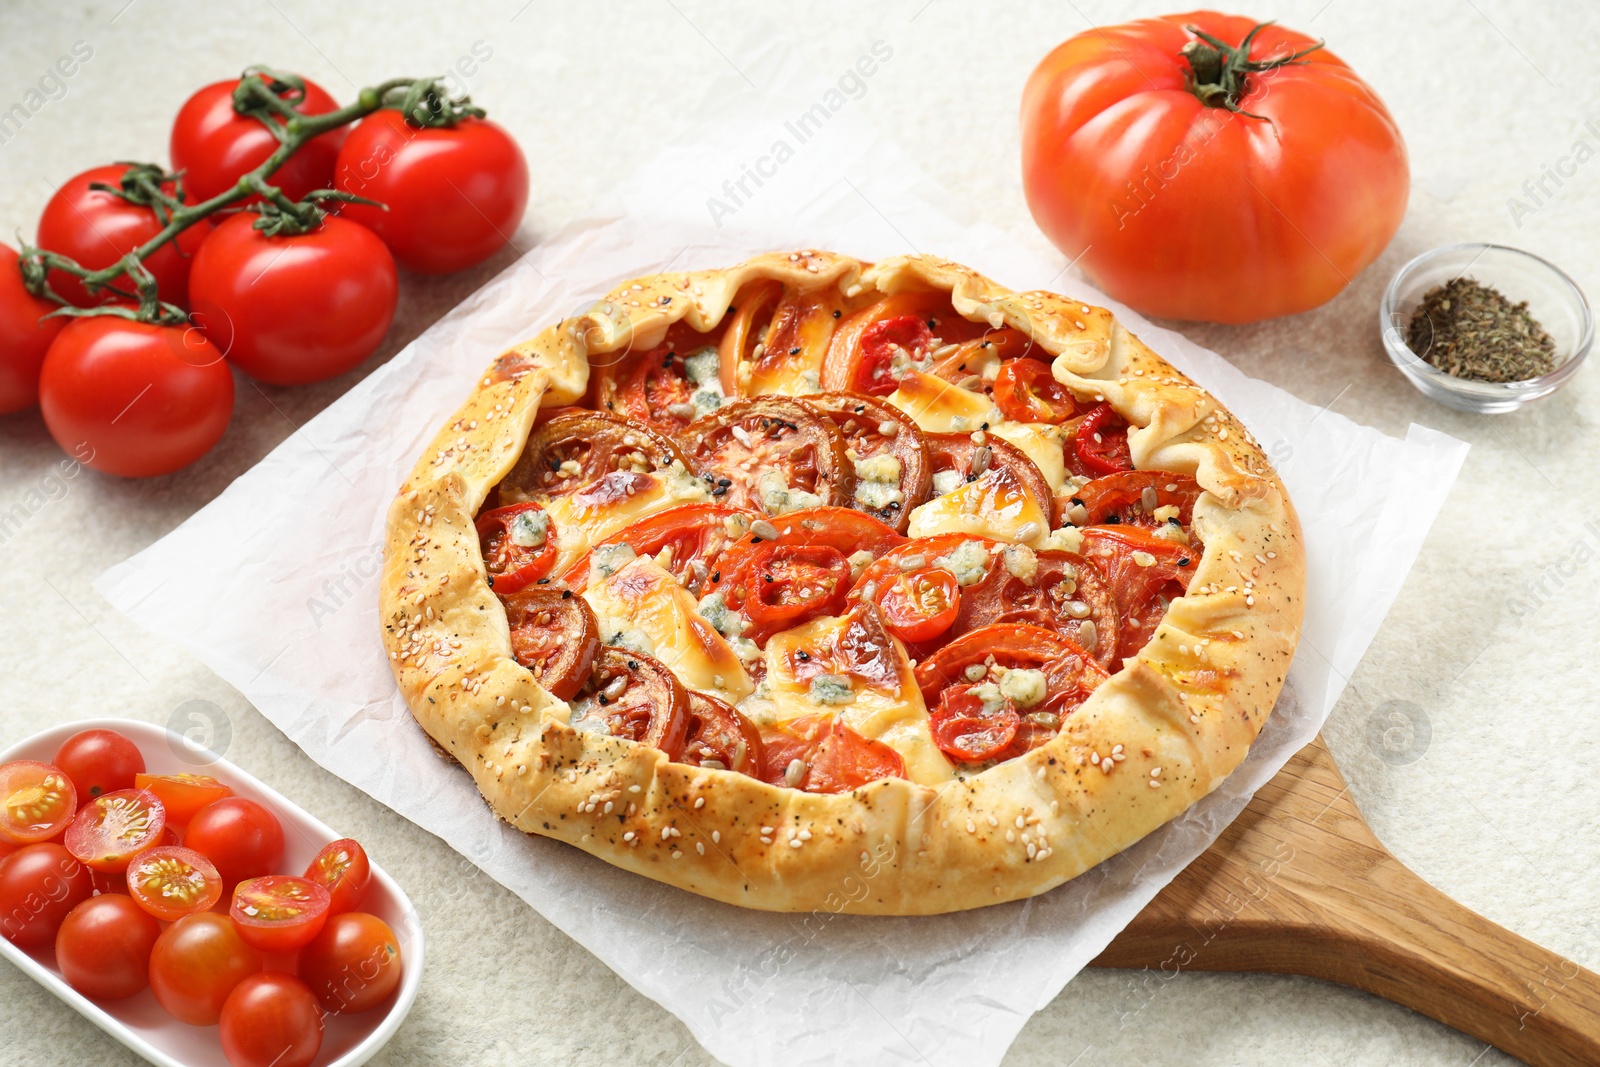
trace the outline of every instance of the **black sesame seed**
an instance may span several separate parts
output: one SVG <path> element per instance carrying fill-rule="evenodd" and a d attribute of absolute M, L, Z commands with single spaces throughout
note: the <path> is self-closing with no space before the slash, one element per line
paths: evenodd
<path fill-rule="evenodd" d="M 712 572 L 711 579 L 712 583 L 720 582 L 720 570 Z"/>
<path fill-rule="evenodd" d="M 832 313 L 833 317 L 837 319 L 841 317 L 842 313 L 840 309 L 835 309 Z"/>
<path fill-rule="evenodd" d="M 802 662 L 808 662 L 810 658 L 809 654 L 803 650 L 799 650 L 796 654 L 797 659 Z"/>
<path fill-rule="evenodd" d="M 536 584 L 543 585 L 548 584 L 551 580 L 547 577 L 541 578 L 536 581 Z"/>
<path fill-rule="evenodd" d="M 1189 557 L 1181 557 L 1177 564 L 1181 567 L 1188 566 L 1191 562 Z"/>
<path fill-rule="evenodd" d="M 753 537 L 751 541 L 752 545 L 762 543 L 762 539 L 759 537 Z"/>
<path fill-rule="evenodd" d="M 1114 514 L 1106 516 L 1104 520 L 1105 524 L 1112 525 L 1116 525 L 1121 524 L 1121 518 L 1117 515 Z"/>
<path fill-rule="evenodd" d="M 561 595 L 563 600 L 569 599 L 573 596 L 571 590 L 563 590 Z"/>
<path fill-rule="evenodd" d="M 789 350 L 789 355 L 798 355 L 803 350 L 799 347 L 794 347 Z"/>
<path fill-rule="evenodd" d="M 936 319 L 931 318 L 927 320 L 928 329 L 932 330 L 937 329 L 938 323 Z"/>

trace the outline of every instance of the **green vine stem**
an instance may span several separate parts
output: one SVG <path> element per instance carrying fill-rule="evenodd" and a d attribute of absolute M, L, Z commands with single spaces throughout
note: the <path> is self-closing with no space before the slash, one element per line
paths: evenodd
<path fill-rule="evenodd" d="M 363 118 L 382 108 L 399 108 L 412 126 L 443 128 L 486 113 L 465 97 L 453 99 L 436 78 L 395 78 L 361 90 L 354 102 L 334 111 L 313 115 L 300 112 L 306 85 L 301 77 L 262 66 L 247 67 L 234 94 L 234 111 L 261 121 L 280 142 L 276 150 L 256 168 L 241 177 L 233 188 L 197 205 L 183 203 L 182 173 L 168 173 L 154 164 L 132 163 L 117 184 L 96 183 L 91 187 L 153 209 L 164 228 L 113 265 L 92 272 L 70 258 L 20 241 L 20 266 L 25 286 L 32 293 L 61 305 L 52 315 L 77 317 L 108 315 L 164 325 L 186 321 L 183 309 L 160 302 L 155 278 L 143 264 L 147 258 L 193 225 L 254 195 L 263 198 L 256 227 L 271 235 L 291 235 L 314 231 L 325 215 L 316 202 L 337 200 L 385 206 L 371 200 L 332 190 L 317 190 L 297 204 L 267 181 L 292 155 L 313 138 Z M 121 305 L 74 308 L 47 283 L 52 269 L 78 277 L 91 293 L 108 292 L 139 303 L 137 309 Z M 132 290 L 115 284 L 124 277 Z"/>
<path fill-rule="evenodd" d="M 1302 50 L 1282 58 L 1254 61 L 1249 59 L 1251 44 L 1260 31 L 1274 23 L 1268 22 L 1255 25 L 1238 46 L 1230 46 L 1218 38 L 1193 26 L 1184 27 L 1197 38 L 1187 43 L 1179 53 L 1188 61 L 1191 71 L 1191 90 L 1207 107 L 1220 107 L 1244 116 L 1268 121 L 1263 116 L 1243 111 L 1238 104 L 1247 89 L 1247 75 L 1269 71 L 1288 65 L 1301 65 L 1304 56 L 1322 48 L 1326 42 L 1320 41 Z"/>

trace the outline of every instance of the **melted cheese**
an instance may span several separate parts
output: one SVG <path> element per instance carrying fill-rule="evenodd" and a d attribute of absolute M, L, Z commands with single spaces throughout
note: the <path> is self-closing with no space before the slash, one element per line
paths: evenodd
<path fill-rule="evenodd" d="M 834 712 L 852 730 L 893 747 L 903 759 L 909 780 L 936 786 L 953 779 L 952 767 L 932 738 L 928 714 L 903 647 L 891 638 L 892 680 L 872 680 L 832 661 L 831 652 L 848 623 L 848 617 L 823 617 L 771 638 L 765 651 L 766 672 L 759 695 L 740 706 L 757 725 L 774 725 L 803 717 Z M 804 650 L 811 657 L 805 677 L 796 677 L 794 652 Z M 838 693 L 835 678 L 848 680 L 849 696 Z M 824 678 L 822 696 L 813 691 L 818 678 Z"/>
<path fill-rule="evenodd" d="M 983 428 L 984 424 L 997 425 L 1002 418 L 991 401 L 983 394 L 962 388 L 933 375 L 914 371 L 901 378 L 897 390 L 885 399 L 907 414 L 924 432 L 972 432 Z"/>
<path fill-rule="evenodd" d="M 1062 492 L 1066 475 L 1064 456 L 1066 433 L 1061 427 L 1043 423 L 1026 423 L 1003 421 L 991 425 L 990 432 L 1016 447 L 1026 455 L 1040 471 L 1054 494 Z"/>
<path fill-rule="evenodd" d="M 600 581 L 592 581 L 583 595 L 598 619 L 602 641 L 640 650 L 662 661 L 688 688 L 706 691 L 733 703 L 753 692 L 754 684 L 730 646 L 711 624 L 699 615 L 694 597 L 649 557 L 638 557 Z"/>
<path fill-rule="evenodd" d="M 1006 468 L 993 467 L 974 481 L 928 501 L 911 512 L 907 533 L 911 538 L 924 538 L 947 532 L 986 537 L 999 541 L 1042 547 L 1050 531 L 1049 516 Z M 1031 523 L 1031 536 L 1024 537 L 1020 534 Z"/>
<path fill-rule="evenodd" d="M 711 499 L 705 484 L 685 473 L 668 469 L 646 474 L 617 471 L 607 474 L 599 481 L 572 494 L 551 499 L 539 498 L 555 525 L 558 557 L 553 573 L 559 575 L 590 550 L 593 545 L 644 518 L 674 506 Z"/>

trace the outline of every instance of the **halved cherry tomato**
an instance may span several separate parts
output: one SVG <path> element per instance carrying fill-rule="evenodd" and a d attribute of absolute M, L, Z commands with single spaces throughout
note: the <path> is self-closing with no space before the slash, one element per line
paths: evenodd
<path fill-rule="evenodd" d="M 140 773 L 135 778 L 133 787 L 154 793 L 163 803 L 169 828 L 175 824 L 181 826 L 187 824 L 199 810 L 208 804 L 232 795 L 232 789 L 211 776 L 186 773 L 159 775 Z"/>
<path fill-rule="evenodd" d="M 370 863 L 362 846 L 353 839 L 345 838 L 329 843 L 313 858 L 304 875 L 306 879 L 326 889 L 330 895 L 329 916 L 355 910 L 364 900 L 370 886 L 371 876 Z"/>
<path fill-rule="evenodd" d="M 213 862 L 226 889 L 245 879 L 264 875 L 275 869 L 283 857 L 284 839 L 282 827 L 276 816 L 263 805 L 244 797 L 228 797 L 214 802 L 201 809 L 191 820 L 185 833 L 185 844 Z"/>
<path fill-rule="evenodd" d="M 712 382 L 694 382 L 689 376 L 686 359 L 709 348 L 717 352 L 715 391 L 732 398 L 731 376 L 724 375 L 718 343 L 724 331 L 722 325 L 705 334 L 696 330 L 684 319 L 670 325 L 661 341 L 648 350 L 630 348 L 606 353 L 592 352 L 589 358 L 591 373 L 584 408 L 610 413 L 667 432 L 677 432 L 696 416 L 667 410 L 675 404 L 692 404 L 693 393 Z"/>
<path fill-rule="evenodd" d="M 842 607 L 850 585 L 851 567 L 844 554 L 829 546 L 790 541 L 759 545 L 745 566 L 745 586 L 740 605 L 753 623 L 760 629 L 786 628 L 820 615 L 836 613 Z"/>
<path fill-rule="evenodd" d="M 155 918 L 170 922 L 191 914 L 210 910 L 222 896 L 223 881 L 214 864 L 202 854 L 192 849 L 179 846 L 163 846 L 149 849 L 137 855 L 129 865 L 126 876 L 126 888 L 133 901 Z"/>
<path fill-rule="evenodd" d="M 887 395 L 895 389 L 895 379 L 891 370 L 894 355 L 903 353 L 914 359 L 924 358 L 931 350 L 933 337 L 924 320 L 917 316 L 903 315 L 873 322 L 862 331 L 859 340 L 860 358 L 851 381 L 851 388 L 869 395 Z"/>
<path fill-rule="evenodd" d="M 687 692 L 672 670 L 654 658 L 629 650 L 606 646 L 583 692 L 571 704 L 571 723 L 575 728 L 623 738 L 660 749 L 675 761 L 682 756 L 690 712 Z"/>
<path fill-rule="evenodd" d="M 93 869 L 112 874 L 123 873 L 136 854 L 155 845 L 161 840 L 165 824 L 165 808 L 154 794 L 147 791 L 128 789 L 105 794 L 89 802 L 81 808 L 65 833 L 64 844 L 73 855 Z"/>
<path fill-rule="evenodd" d="M 763 765 L 764 751 L 759 731 L 746 717 L 735 708 L 719 699 L 691 689 L 689 693 L 689 718 L 684 749 L 679 762 L 702 767 L 728 770 L 759 777 Z"/>
<path fill-rule="evenodd" d="M 984 701 L 976 691 L 977 685 L 959 685 L 947 688 L 941 693 L 938 704 L 930 713 L 931 732 L 939 748 L 948 756 L 964 762 L 981 762 L 996 758 L 1009 748 L 1016 736 L 1021 718 L 1013 702 L 1008 699 L 997 703 Z"/>
<path fill-rule="evenodd" d="M 66 915 L 80 902 L 89 898 L 94 891 L 90 870 L 60 845 L 49 841 L 25 846 L 0 861 L 0 935 L 18 946 L 33 947 L 51 944 Z"/>
<path fill-rule="evenodd" d="M 58 749 L 52 762 L 73 780 L 80 803 L 85 803 L 104 794 L 136 787 L 136 775 L 145 770 L 144 759 L 137 745 L 121 734 L 108 729 L 92 729 L 73 734 Z"/>
<path fill-rule="evenodd" d="M 936 637 L 948 630 L 955 621 L 961 609 L 961 588 L 954 574 L 942 568 L 924 567 L 907 573 L 903 572 L 892 576 L 885 587 L 878 589 L 877 600 L 889 630 L 905 642 L 922 642 Z"/>
<path fill-rule="evenodd" d="M 491 588 L 502 597 L 517 592 L 549 574 L 558 556 L 557 532 L 549 516 L 539 504 L 530 501 L 499 508 L 479 514 L 475 523 Z"/>
<path fill-rule="evenodd" d="M 1071 449 L 1067 454 L 1068 466 L 1077 474 L 1096 477 L 1134 469 L 1127 437 L 1128 425 L 1112 408 L 1109 403 L 1102 403 L 1089 411 L 1078 425 Z"/>
<path fill-rule="evenodd" d="M 570 700 L 590 677 L 601 648 L 598 621 L 585 599 L 568 591 L 535 586 L 512 595 L 504 601 L 512 651 L 518 662 L 532 673 L 536 681 L 559 699 Z"/>
<path fill-rule="evenodd" d="M 901 575 L 926 569 L 945 569 L 934 566 L 934 561 L 971 542 L 981 546 L 989 555 L 986 568 L 991 570 L 996 566 L 998 542 L 988 538 L 954 533 L 909 540 L 883 553 L 857 576 L 850 595 L 851 603 L 867 598 L 882 606 L 882 597 Z"/>
<path fill-rule="evenodd" d="M 262 970 L 262 955 L 243 940 L 229 915 L 206 911 L 181 918 L 166 929 L 157 940 L 150 958 L 149 984 L 156 1001 L 171 1016 L 190 1025 L 209 1026 L 217 1023 L 227 998 L 244 979 Z"/>
<path fill-rule="evenodd" d="M 20 760 L 0 765 L 0 841 L 19 846 L 52 839 L 71 823 L 77 809 L 77 794 L 71 779 L 57 767 L 38 761 Z"/>
<path fill-rule="evenodd" d="M 940 345 L 969 341 L 983 335 L 989 328 L 987 323 L 974 323 L 955 313 L 948 292 L 936 290 L 912 290 L 893 294 L 844 317 L 833 334 L 821 376 L 823 388 L 884 396 L 894 391 L 898 383 L 892 366 L 897 348 L 913 360 L 926 361 Z"/>
<path fill-rule="evenodd" d="M 906 539 L 892 528 L 864 512 L 842 507 L 816 507 L 791 512 L 771 522 L 779 533 L 778 544 L 793 543 L 830 548 L 847 557 L 863 550 L 876 557 L 906 543 Z M 730 547 L 718 558 L 706 588 L 708 592 L 727 591 L 734 605 L 742 598 L 751 564 L 757 560 L 765 539 L 752 532 Z"/>
<path fill-rule="evenodd" d="M 1078 405 L 1071 392 L 1052 376 L 1049 364 L 1030 359 L 1018 359 L 1004 363 L 1000 368 L 993 387 L 993 398 L 1005 417 L 1013 421 L 1058 424 L 1071 418 L 1077 413 Z"/>
<path fill-rule="evenodd" d="M 1199 552 L 1191 546 L 1178 544 L 1132 526 L 1095 526 L 1082 530 L 1082 554 L 1098 566 L 1108 579 L 1118 604 L 1120 623 L 1116 655 L 1119 660 L 1136 654 L 1151 638 L 1165 616 L 1171 600 L 1184 595 L 1198 563 Z"/>
<path fill-rule="evenodd" d="M 234 889 L 229 913 L 245 943 L 264 952 L 294 952 L 301 948 L 320 932 L 328 917 L 331 897 L 327 889 L 305 878 L 285 875 L 273 875 L 245 880 Z"/>
<path fill-rule="evenodd" d="M 780 515 L 794 506 L 793 495 L 804 492 L 826 505 L 847 506 L 854 490 L 854 473 L 840 430 L 819 410 L 800 399 L 769 395 L 734 401 L 693 422 L 683 431 L 682 438 L 690 443 L 689 468 L 714 485 L 711 491 L 720 503 Z"/>
<path fill-rule="evenodd" d="M 1083 505 L 1086 515 L 1080 526 L 1122 524 L 1154 529 L 1165 524 L 1154 517 L 1154 511 L 1163 506 L 1178 507 L 1175 524 L 1185 528 L 1191 523 L 1193 504 L 1202 491 L 1193 477 L 1162 471 L 1134 471 L 1116 473 L 1091 480 L 1076 491 L 1071 502 Z"/>
<path fill-rule="evenodd" d="M 320 1050 L 323 1036 L 322 1011 L 315 995 L 306 983 L 293 975 L 275 972 L 264 972 L 248 976 L 236 986 L 225 1002 L 220 1015 L 219 1038 L 225 1055 L 232 1067 L 307 1067 L 315 1061 Z"/>
<path fill-rule="evenodd" d="M 403 965 L 400 945 L 391 928 L 379 918 L 368 913 L 350 912 L 331 917 L 320 934 L 301 950 L 298 962 L 298 972 L 328 1012 L 355 1013 L 367 1011 L 382 1004 L 399 984 Z"/>
<path fill-rule="evenodd" d="M 665 510 L 640 520 L 597 543 L 595 547 L 628 544 L 639 555 L 652 557 L 697 597 L 709 580 L 712 567 L 726 548 L 746 532 L 751 521 L 760 516 L 748 510 L 713 504 L 687 504 Z M 589 577 L 591 553 L 585 553 L 560 576 L 560 580 L 576 592 L 583 592 Z"/>
<path fill-rule="evenodd" d="M 762 779 L 776 785 L 786 785 L 812 793 L 844 793 L 885 777 L 904 777 L 904 761 L 897 751 L 885 743 L 867 738 L 835 717 L 805 716 L 772 729 L 762 736 L 767 753 Z"/>
<path fill-rule="evenodd" d="M 69 985 L 78 992 L 96 1001 L 121 1000 L 135 995 L 148 986 L 149 959 L 162 930 L 159 923 L 126 896 L 111 894 L 84 899 L 67 914 L 55 938 L 56 963 Z"/>

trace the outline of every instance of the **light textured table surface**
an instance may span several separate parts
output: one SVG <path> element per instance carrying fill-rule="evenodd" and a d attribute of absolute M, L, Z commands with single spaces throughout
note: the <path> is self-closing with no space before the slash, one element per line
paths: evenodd
<path fill-rule="evenodd" d="M 1532 410 L 1493 419 L 1456 414 L 1421 398 L 1386 364 L 1375 309 L 1387 277 L 1417 251 L 1458 240 L 1492 240 L 1529 249 L 1563 266 L 1591 294 L 1600 291 L 1600 132 L 1599 6 L 1456 0 L 1404 5 L 1310 0 L 1259 4 L 1249 12 L 1322 37 L 1378 89 L 1408 139 L 1414 182 L 1408 217 L 1390 250 L 1333 303 L 1308 314 L 1249 327 L 1179 326 L 1197 340 L 1306 399 L 1395 434 L 1420 421 L 1473 443 L 1464 471 L 1394 608 L 1325 730 L 1357 801 L 1385 844 L 1427 879 L 1472 909 L 1592 969 L 1600 969 L 1600 839 L 1592 831 L 1600 797 L 1600 702 L 1592 676 L 1600 578 L 1599 369 Z M 318 767 L 203 666 L 118 617 L 90 588 L 95 575 L 160 537 L 516 256 L 512 250 L 450 279 L 404 279 L 400 314 L 381 352 L 356 373 L 295 391 L 240 384 L 234 421 L 220 447 L 188 471 L 148 482 L 53 476 L 60 456 L 35 413 L 0 419 L 0 604 L 0 743 L 62 721 L 112 714 L 164 722 L 187 700 L 208 700 L 225 711 L 233 736 L 226 755 L 329 823 L 360 839 L 421 905 L 432 951 L 418 1004 L 376 1064 L 706 1063 L 684 1027 L 447 847 Z M 726 66 L 717 45 L 745 33 L 753 15 L 697 3 L 645 0 L 625 7 L 497 0 L 493 3 L 171 4 L 150 0 L 42 4 L 4 0 L 0 4 L 0 112 L 23 99 L 57 57 L 86 41 L 94 55 L 14 136 L 0 135 L 0 233 L 31 232 L 54 183 L 111 159 L 164 159 L 170 119 L 188 92 L 258 61 L 301 71 L 347 101 L 359 84 L 453 68 L 459 57 L 493 51 L 468 83 L 474 96 L 519 138 L 531 162 L 533 199 L 515 243 L 524 249 L 586 211 L 596 195 L 693 123 L 695 102 Z M 1023 79 L 1050 45 L 1085 28 L 1163 9 L 1087 2 L 986 7 L 956 0 L 912 0 L 872 9 L 850 1 L 757 10 L 792 36 L 822 71 L 842 71 L 878 39 L 894 48 L 860 106 L 976 216 L 1044 249 L 1019 191 L 1016 107 Z M 1305 979 L 1189 974 L 1164 984 L 1154 1001 L 1125 974 L 1088 970 L 1022 1031 L 1008 1065 L 1490 1064 L 1508 1061 L 1474 1041 L 1370 996 Z M 0 1064 L 116 1063 L 131 1057 L 17 971 L 0 967 Z M 1572 176 L 1519 221 L 1508 202 L 1585 139 L 1591 150 Z M 1397 757 L 1373 731 L 1400 707 L 1425 727 Z"/>

